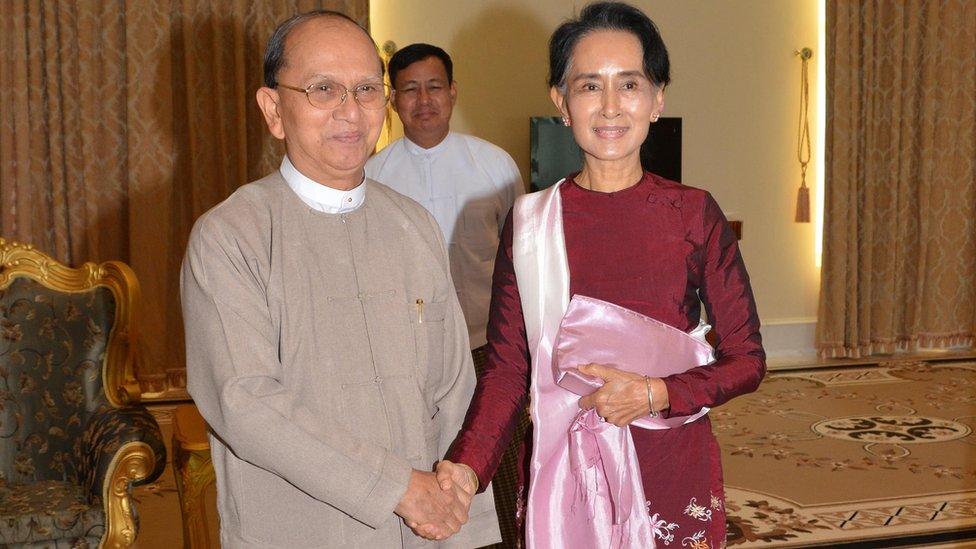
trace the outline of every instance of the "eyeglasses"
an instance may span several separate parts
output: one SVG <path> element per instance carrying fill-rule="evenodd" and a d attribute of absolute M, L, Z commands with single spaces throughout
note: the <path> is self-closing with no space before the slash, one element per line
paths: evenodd
<path fill-rule="evenodd" d="M 341 84 L 325 81 L 309 85 L 306 89 L 278 83 L 278 87 L 305 93 L 310 104 L 314 107 L 325 110 L 334 110 L 343 104 L 349 94 L 350 90 Z M 389 86 L 384 83 L 374 82 L 366 82 L 358 85 L 352 90 L 352 94 L 357 103 L 365 109 L 373 110 L 385 107 L 388 103 L 391 95 Z"/>

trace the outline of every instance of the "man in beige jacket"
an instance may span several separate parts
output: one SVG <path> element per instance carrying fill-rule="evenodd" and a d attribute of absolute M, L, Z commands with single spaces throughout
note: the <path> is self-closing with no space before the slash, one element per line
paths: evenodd
<path fill-rule="evenodd" d="M 489 490 L 473 499 L 466 486 L 439 485 L 430 470 L 458 432 L 475 384 L 465 324 L 454 290 L 443 239 L 437 224 L 419 204 L 363 176 L 363 167 L 377 140 L 389 98 L 375 46 L 363 29 L 336 12 L 313 12 L 284 21 L 271 38 L 265 58 L 265 84 L 256 95 L 272 135 L 285 141 L 287 154 L 279 171 L 241 188 L 196 221 L 181 273 L 189 391 L 212 430 L 211 443 L 217 482 L 222 544 L 226 547 L 431 547 L 467 526 L 443 544 L 473 548 L 500 540 Z"/>

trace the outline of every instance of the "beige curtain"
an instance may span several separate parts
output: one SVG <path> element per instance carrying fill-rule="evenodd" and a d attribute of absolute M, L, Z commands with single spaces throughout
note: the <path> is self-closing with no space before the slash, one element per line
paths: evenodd
<path fill-rule="evenodd" d="M 241 185 L 276 168 L 281 152 L 280 145 L 268 135 L 253 98 L 261 83 L 263 48 L 276 23 L 295 13 L 323 7 L 340 10 L 365 25 L 368 20 L 368 0 L 127 0 L 19 0 L 0 3 L 0 236 L 29 243 L 67 263 L 120 259 L 130 263 L 141 280 L 143 295 L 140 329 L 142 359 L 138 373 L 145 392 L 170 393 L 186 383 L 178 289 L 179 267 L 190 228 L 197 217 Z"/>
<path fill-rule="evenodd" d="M 976 105 L 976 2 L 969 0 L 922 1 L 918 0 L 827 0 L 827 101 L 825 239 L 817 341 L 822 355 L 829 357 L 855 357 L 904 349 L 972 345 L 976 320 Z"/>

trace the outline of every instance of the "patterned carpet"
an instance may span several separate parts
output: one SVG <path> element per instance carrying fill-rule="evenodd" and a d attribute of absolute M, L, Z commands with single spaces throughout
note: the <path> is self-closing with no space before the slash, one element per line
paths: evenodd
<path fill-rule="evenodd" d="M 723 450 L 730 546 L 736 549 L 821 546 L 894 547 L 913 539 L 917 543 L 933 543 L 964 534 L 976 539 L 976 413 L 976 361 L 892 363 L 838 370 L 822 369 L 769 374 L 759 390 L 710 412 L 713 426 Z M 179 508 L 171 470 L 169 466 L 159 482 L 135 490 L 143 526 L 136 547 L 148 549 L 180 547 L 181 538 Z M 155 410 L 167 441 L 170 435 L 169 410 Z M 213 539 L 217 541 L 212 489 L 208 501 Z"/>
<path fill-rule="evenodd" d="M 730 548 L 836 546 L 855 543 L 860 547 L 893 547 L 911 540 L 921 543 L 976 536 L 976 374 L 976 362 L 962 362 L 891 362 L 872 367 L 827 370 L 823 369 L 770 374 L 756 393 L 742 397 L 712 412 L 713 425 L 723 451 Z"/>

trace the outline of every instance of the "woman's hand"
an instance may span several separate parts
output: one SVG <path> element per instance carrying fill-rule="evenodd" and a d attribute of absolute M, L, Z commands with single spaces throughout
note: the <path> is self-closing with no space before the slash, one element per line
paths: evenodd
<path fill-rule="evenodd" d="M 470 502 L 479 487 L 479 482 L 477 476 L 471 467 L 463 463 L 455 463 L 445 459 L 438 462 L 435 471 L 437 479 L 442 489 L 446 491 L 456 486 L 468 495 L 466 503 L 470 506 Z"/>
<path fill-rule="evenodd" d="M 582 409 L 587 410 L 595 407 L 598 415 L 614 425 L 621 427 L 628 425 L 633 421 L 669 407 L 666 384 L 659 378 L 647 378 L 637 374 L 598 364 L 588 364 L 578 368 L 581 373 L 603 379 L 605 384 L 593 393 L 580 399 L 579 404 Z M 648 395 L 648 385 L 651 389 L 654 408 L 650 410 Z"/>

